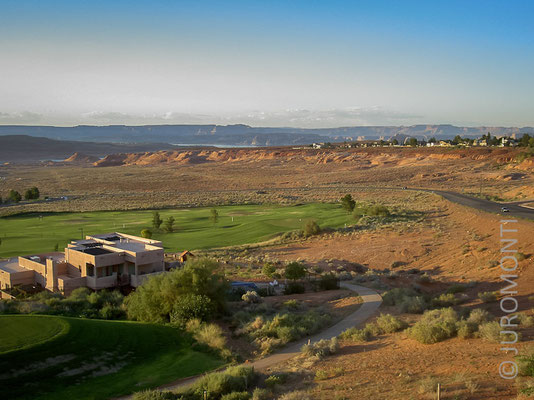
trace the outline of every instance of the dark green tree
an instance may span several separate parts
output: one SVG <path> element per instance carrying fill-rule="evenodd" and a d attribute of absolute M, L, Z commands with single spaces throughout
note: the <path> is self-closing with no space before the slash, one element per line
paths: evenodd
<path fill-rule="evenodd" d="M 341 202 L 343 209 L 350 213 L 353 211 L 356 204 L 355 200 L 352 198 L 351 194 L 347 194 L 341 198 Z"/>
<path fill-rule="evenodd" d="M 8 200 L 13 203 L 17 203 L 21 201 L 22 197 L 19 192 L 11 189 L 8 195 Z"/>
<path fill-rule="evenodd" d="M 175 221 L 174 217 L 170 216 L 164 221 L 164 230 L 169 233 L 175 232 L 174 231 L 174 225 Z"/>
<path fill-rule="evenodd" d="M 399 143 L 397 139 L 396 138 L 392 140 L 392 144 L 394 145 L 398 145 Z"/>
<path fill-rule="evenodd" d="M 294 281 L 297 280 L 304 278 L 306 275 L 306 270 L 305 266 L 297 262 L 291 262 L 286 266 L 284 274 L 286 278 Z"/>
<path fill-rule="evenodd" d="M 219 216 L 218 211 L 215 209 L 211 209 L 210 212 L 210 219 L 213 224 L 216 224 L 218 222 Z"/>
<path fill-rule="evenodd" d="M 153 212 L 152 225 L 154 229 L 159 229 L 163 221 L 162 220 L 158 211 L 155 211 Z"/>
<path fill-rule="evenodd" d="M 416 147 L 418 143 L 417 139 L 415 138 L 410 138 L 407 143 L 409 146 Z"/>

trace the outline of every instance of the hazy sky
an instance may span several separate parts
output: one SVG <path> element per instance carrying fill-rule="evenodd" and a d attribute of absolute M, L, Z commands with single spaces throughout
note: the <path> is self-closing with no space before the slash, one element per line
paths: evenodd
<path fill-rule="evenodd" d="M 418 123 L 449 123 L 464 125 L 534 126 L 534 1 L 445 0 L 441 1 L 200 1 L 52 1 L 1 0 L 0 5 L 0 124 L 56 124 L 245 123 L 256 126 L 286 126 L 319 127 L 355 125 L 406 125 Z"/>

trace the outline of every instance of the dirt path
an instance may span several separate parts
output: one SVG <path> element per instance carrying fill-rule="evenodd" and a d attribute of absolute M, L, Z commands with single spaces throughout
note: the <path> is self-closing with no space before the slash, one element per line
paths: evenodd
<path fill-rule="evenodd" d="M 300 354 L 301 347 L 309 341 L 312 343 L 323 339 L 330 339 L 337 336 L 347 329 L 361 324 L 374 315 L 382 302 L 382 298 L 378 293 L 371 289 L 357 285 L 341 282 L 341 287 L 356 292 L 362 299 L 363 303 L 357 310 L 336 324 L 325 330 L 309 338 L 305 338 L 290 345 L 271 355 L 259 360 L 249 363 L 241 364 L 244 366 L 251 366 L 260 371 L 267 371 L 272 367 L 276 365 Z M 198 379 L 198 376 L 182 379 L 159 387 L 159 389 L 171 390 L 175 390 L 183 388 L 191 384 Z M 127 396 L 120 399 L 127 399 L 131 396 Z"/>

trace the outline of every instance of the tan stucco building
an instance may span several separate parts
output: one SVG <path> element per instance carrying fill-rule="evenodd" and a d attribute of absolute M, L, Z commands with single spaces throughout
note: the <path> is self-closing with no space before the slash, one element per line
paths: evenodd
<path fill-rule="evenodd" d="M 107 234 L 88 236 L 83 240 L 73 241 L 67 246 L 64 253 L 58 252 L 26 256 L 0 261 L 0 289 L 10 288 L 16 285 L 37 285 L 49 290 L 61 292 L 67 294 L 77 287 L 88 287 L 94 290 L 129 285 L 135 287 L 139 286 L 148 277 L 165 271 L 164 252 L 162 242 L 116 232 Z"/>

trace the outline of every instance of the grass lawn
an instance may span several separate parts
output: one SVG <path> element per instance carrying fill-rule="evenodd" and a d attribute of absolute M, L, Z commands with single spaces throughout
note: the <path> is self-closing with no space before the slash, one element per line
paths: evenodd
<path fill-rule="evenodd" d="M 0 354 L 0 385 L 3 399 L 105 399 L 152 387 L 184 377 L 195 375 L 221 366 L 223 362 L 214 356 L 192 349 L 192 340 L 174 328 L 163 326 L 133 322 L 94 320 L 49 316 L 14 315 L 10 316 L 0 316 L 0 342 L 13 343 L 12 350 L 18 345 L 18 340 L 11 337 L 25 330 L 40 327 L 41 332 L 30 334 L 41 339 L 41 343 L 28 348 Z M 53 335 L 58 326 L 67 326 L 65 334 Z M 26 342 L 32 339 L 24 332 Z M 4 346 L 4 351 L 9 350 L 9 346 Z"/>
<path fill-rule="evenodd" d="M 168 210 L 160 210 L 161 219 L 174 216 L 176 229 L 175 233 L 154 232 L 154 239 L 162 240 L 167 251 L 174 251 L 202 249 L 229 246 L 264 241 L 280 233 L 303 228 L 307 220 L 314 219 L 323 227 L 342 227 L 345 223 L 351 224 L 355 221 L 337 204 L 312 203 L 298 206 L 257 205 L 245 205 L 217 207 L 219 219 L 215 225 L 210 219 L 210 208 L 199 208 Z M 0 218 L 0 258 L 53 251 L 56 244 L 61 252 L 70 240 L 80 238 L 82 227 L 84 235 L 117 231 L 137 235 L 145 228 L 151 228 L 152 210 L 141 211 L 111 211 L 76 213 L 28 214 Z"/>

